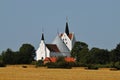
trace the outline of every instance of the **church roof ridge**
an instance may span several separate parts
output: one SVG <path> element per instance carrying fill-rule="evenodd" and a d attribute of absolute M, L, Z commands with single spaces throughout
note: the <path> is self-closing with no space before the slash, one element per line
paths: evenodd
<path fill-rule="evenodd" d="M 52 44 L 56 44 L 60 51 L 63 52 L 70 52 L 68 48 L 64 43 L 60 37 L 58 36 L 60 35 L 57 35 L 53 42 L 52 43 Z"/>

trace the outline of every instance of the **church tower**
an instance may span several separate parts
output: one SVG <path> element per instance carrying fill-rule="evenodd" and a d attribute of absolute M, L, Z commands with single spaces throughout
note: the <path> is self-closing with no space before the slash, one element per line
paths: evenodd
<path fill-rule="evenodd" d="M 66 21 L 65 32 L 60 34 L 60 36 L 63 41 L 70 51 L 71 51 L 73 47 L 76 40 L 75 39 L 74 33 L 70 33 L 69 30 L 68 21 Z"/>
<path fill-rule="evenodd" d="M 46 51 L 46 47 L 44 39 L 44 34 L 42 32 L 42 35 L 39 47 L 36 52 L 36 60 L 39 61 L 37 60 L 41 60 L 45 59 L 46 56 L 47 58 Z"/>
<path fill-rule="evenodd" d="M 42 33 L 41 41 L 42 39 L 44 42 L 44 34 Z"/>
<path fill-rule="evenodd" d="M 69 31 L 68 22 L 66 22 L 65 32 L 68 36 L 69 35 Z"/>

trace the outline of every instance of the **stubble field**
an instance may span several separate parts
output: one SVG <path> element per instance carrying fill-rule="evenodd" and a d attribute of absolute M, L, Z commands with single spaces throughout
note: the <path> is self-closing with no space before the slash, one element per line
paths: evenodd
<path fill-rule="evenodd" d="M 86 70 L 82 68 L 68 69 L 54 69 L 38 68 L 30 67 L 26 68 L 18 67 L 7 67 L 3 68 L 0 68 L 0 80 L 120 80 L 120 71 L 111 71 L 107 69 L 97 70 Z"/>

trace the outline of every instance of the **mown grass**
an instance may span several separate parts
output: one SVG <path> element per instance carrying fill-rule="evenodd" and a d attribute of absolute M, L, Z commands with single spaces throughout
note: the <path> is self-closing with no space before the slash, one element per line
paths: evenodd
<path fill-rule="evenodd" d="M 8 66 L 10 67 L 0 68 L 0 80 L 120 80 L 120 71 L 111 71 L 107 69 L 95 70 L 86 70 L 82 68 L 66 69 L 52 69 L 42 68 L 38 68 L 30 67 L 24 68 L 21 66 Z"/>

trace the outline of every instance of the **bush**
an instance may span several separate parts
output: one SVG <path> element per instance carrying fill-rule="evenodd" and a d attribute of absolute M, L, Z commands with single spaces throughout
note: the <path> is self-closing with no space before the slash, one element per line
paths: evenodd
<path fill-rule="evenodd" d="M 46 64 L 47 68 L 58 68 L 58 65 L 55 63 L 49 62 L 51 63 L 48 63 Z"/>
<path fill-rule="evenodd" d="M 45 65 L 49 68 L 60 68 L 71 69 L 72 67 L 72 63 L 68 62 L 57 62 L 55 63 L 48 63 Z"/>
<path fill-rule="evenodd" d="M 94 64 L 90 64 L 86 67 L 88 67 L 88 69 L 98 70 L 98 66 Z"/>
<path fill-rule="evenodd" d="M 105 65 L 101 64 L 95 64 L 95 66 L 97 66 L 99 68 L 111 68 L 112 66 L 112 64 L 110 63 L 108 64 L 103 64 Z"/>
<path fill-rule="evenodd" d="M 5 67 L 6 66 L 4 62 L 2 61 L 0 61 L 0 67 Z"/>
<path fill-rule="evenodd" d="M 36 67 L 44 66 L 43 61 L 41 60 L 37 61 L 36 63 L 34 62 L 36 65 Z"/>
<path fill-rule="evenodd" d="M 118 69 L 116 70 L 120 70 L 120 62 L 116 62 L 114 66 L 116 66 L 114 67 Z"/>

